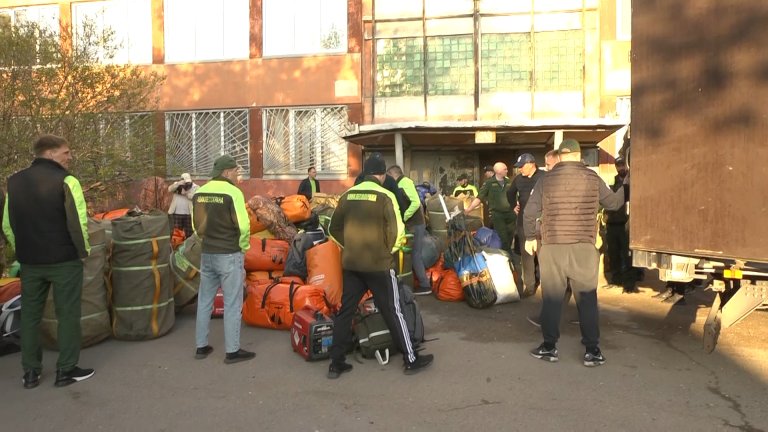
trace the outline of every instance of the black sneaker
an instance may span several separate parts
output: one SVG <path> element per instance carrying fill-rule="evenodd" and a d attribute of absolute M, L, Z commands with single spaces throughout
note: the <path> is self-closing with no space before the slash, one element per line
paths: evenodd
<path fill-rule="evenodd" d="M 585 353 L 584 358 L 584 365 L 588 367 L 593 367 L 601 365 L 605 363 L 605 358 L 602 354 L 599 348 L 595 348 L 594 350 L 589 350 Z"/>
<path fill-rule="evenodd" d="M 24 388 L 29 389 L 36 388 L 39 384 L 40 376 L 41 376 L 39 372 L 32 370 L 28 370 L 30 371 L 26 371 L 23 377 L 23 384 Z"/>
<path fill-rule="evenodd" d="M 526 318 L 529 323 L 539 328 L 541 327 L 540 318 L 537 316 L 528 316 Z"/>
<path fill-rule="evenodd" d="M 68 371 L 58 370 L 56 375 L 55 386 L 58 387 L 62 387 L 78 382 L 85 380 L 93 376 L 95 372 L 94 369 L 83 369 L 76 366 L 74 368 Z"/>
<path fill-rule="evenodd" d="M 209 345 L 205 345 L 207 346 L 196 348 L 196 350 L 194 358 L 197 359 L 205 359 L 208 355 L 212 353 L 214 349 Z"/>
<path fill-rule="evenodd" d="M 426 354 L 424 355 L 418 355 L 415 361 L 404 364 L 404 374 L 408 375 L 412 375 L 417 373 L 431 365 L 434 359 L 434 354 Z"/>
<path fill-rule="evenodd" d="M 432 288 L 430 287 L 426 287 L 424 288 L 420 287 L 413 290 L 413 295 L 420 296 L 427 295 L 431 295 L 432 293 Z"/>
<path fill-rule="evenodd" d="M 541 344 L 541 345 L 529 353 L 535 358 L 551 362 L 556 362 L 560 359 L 556 347 L 548 348 L 545 344 Z"/>
<path fill-rule="evenodd" d="M 336 362 L 332 361 L 329 366 L 329 369 L 327 374 L 327 378 L 332 379 L 337 379 L 340 375 L 353 369 L 353 365 L 349 364 L 345 362 Z"/>
<path fill-rule="evenodd" d="M 624 288 L 623 289 L 623 293 L 626 294 L 633 294 L 641 292 L 639 290 L 636 286 L 629 286 Z"/>
<path fill-rule="evenodd" d="M 241 349 L 238 350 L 238 351 L 230 353 L 226 353 L 225 360 L 224 358 L 224 363 L 229 364 L 245 361 L 255 358 L 255 353 L 251 352 Z"/>

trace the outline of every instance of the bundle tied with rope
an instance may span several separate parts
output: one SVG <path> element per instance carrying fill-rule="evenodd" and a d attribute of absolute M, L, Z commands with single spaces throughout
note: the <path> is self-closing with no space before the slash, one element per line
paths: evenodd
<path fill-rule="evenodd" d="M 497 294 L 486 263 L 481 253 L 477 251 L 475 241 L 467 227 L 463 212 L 459 211 L 450 214 L 441 195 L 440 200 L 447 220 L 448 246 L 444 253 L 446 267 L 453 267 L 459 276 L 465 299 L 470 307 L 481 309 L 492 306 L 497 301 Z"/>

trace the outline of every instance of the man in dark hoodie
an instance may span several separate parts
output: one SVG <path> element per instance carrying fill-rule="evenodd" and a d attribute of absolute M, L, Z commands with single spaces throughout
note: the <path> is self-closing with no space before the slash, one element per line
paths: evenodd
<path fill-rule="evenodd" d="M 401 218 L 404 217 L 406 209 L 408 208 L 410 202 L 403 191 L 399 187 L 396 180 L 388 174 L 385 174 L 384 181 L 383 179 L 382 187 L 394 194 L 399 208 Z M 355 186 L 363 182 L 367 174 L 364 169 L 355 181 Z M 371 154 L 370 159 L 379 159 L 386 165 L 381 153 L 375 152 Z"/>
<path fill-rule="evenodd" d="M 342 194 L 329 226 L 329 233 L 332 239 L 342 247 L 343 289 L 341 309 L 334 319 L 333 342 L 330 351 L 331 361 L 327 376 L 333 380 L 354 367 L 344 360 L 352 341 L 352 320 L 356 309 L 365 292 L 370 290 L 394 341 L 403 355 L 405 374 L 414 374 L 430 365 L 434 355 L 418 355 L 413 348 L 400 304 L 398 283 L 394 268 L 394 254 L 404 242 L 404 226 L 394 194 L 381 186 L 385 179 L 386 165 L 382 158 L 370 157 L 364 164 L 364 180 Z"/>

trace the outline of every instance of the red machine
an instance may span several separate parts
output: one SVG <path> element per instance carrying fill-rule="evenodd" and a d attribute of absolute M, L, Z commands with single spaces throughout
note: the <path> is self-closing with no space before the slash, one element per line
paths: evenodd
<path fill-rule="evenodd" d="M 330 355 L 329 351 L 332 343 L 333 329 L 333 321 L 321 312 L 308 308 L 303 308 L 295 313 L 292 327 L 291 328 L 291 343 L 293 350 L 308 361 L 327 359 Z"/>

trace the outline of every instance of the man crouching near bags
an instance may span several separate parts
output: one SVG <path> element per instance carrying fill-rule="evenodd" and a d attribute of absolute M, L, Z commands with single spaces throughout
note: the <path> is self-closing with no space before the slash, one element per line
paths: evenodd
<path fill-rule="evenodd" d="M 330 352 L 331 361 L 327 376 L 331 379 L 336 379 L 343 373 L 351 370 L 353 366 L 344 360 L 352 342 L 352 321 L 356 309 L 367 289 L 372 292 L 376 306 L 380 310 L 394 341 L 403 353 L 405 374 L 414 374 L 430 365 L 434 355 L 419 355 L 414 351 L 400 305 L 398 284 L 394 268 L 395 264 L 393 254 L 404 239 L 404 227 L 395 195 L 382 187 L 387 167 L 382 158 L 369 158 L 364 162 L 364 181 L 351 188 L 341 196 L 330 223 L 329 234 L 342 248 L 343 288 L 341 309 L 334 319 L 333 343 Z"/>

